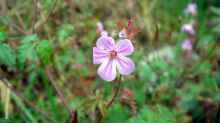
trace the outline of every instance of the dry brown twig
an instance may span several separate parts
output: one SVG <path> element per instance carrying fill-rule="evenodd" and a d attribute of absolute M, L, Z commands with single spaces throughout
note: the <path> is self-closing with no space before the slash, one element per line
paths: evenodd
<path fill-rule="evenodd" d="M 0 3 L 0 9 L 1 7 L 0 15 L 3 16 L 7 14 L 7 0 L 1 0 Z"/>
<path fill-rule="evenodd" d="M 32 28 L 31 33 L 35 33 L 35 29 L 34 26 L 36 22 L 38 15 L 37 16 L 38 12 L 38 10 L 37 3 L 38 5 L 38 0 L 33 0 L 33 5 L 32 3 L 33 8 L 32 17 L 32 26 L 31 30 Z"/>
<path fill-rule="evenodd" d="M 44 24 L 46 24 L 48 20 L 51 15 L 51 13 L 52 15 L 56 7 L 57 3 L 58 0 L 55 0 L 53 5 L 51 9 L 46 17 L 41 18 L 41 20 L 37 21 L 32 28 L 32 30 L 38 31 L 36 30 L 40 29 Z"/>

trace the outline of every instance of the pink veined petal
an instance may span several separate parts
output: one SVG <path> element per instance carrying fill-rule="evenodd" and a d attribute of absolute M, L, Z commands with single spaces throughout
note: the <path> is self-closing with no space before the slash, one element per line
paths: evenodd
<path fill-rule="evenodd" d="M 125 56 L 129 55 L 133 53 L 134 49 L 133 45 L 131 41 L 127 39 L 121 39 L 123 40 L 118 40 L 120 41 L 116 44 L 117 50 L 117 52 L 122 55 Z"/>
<path fill-rule="evenodd" d="M 104 30 L 101 32 L 101 36 L 108 36 L 108 32 Z"/>
<path fill-rule="evenodd" d="M 97 48 L 106 50 L 110 50 L 114 49 L 115 45 L 114 39 L 113 38 L 106 35 L 102 35 L 97 41 L 96 44 Z"/>
<path fill-rule="evenodd" d="M 97 48 L 98 47 L 93 47 L 93 64 L 98 64 L 102 63 L 105 59 L 108 59 L 109 52 L 105 50 Z"/>
<path fill-rule="evenodd" d="M 110 81 L 114 80 L 116 77 L 116 64 L 115 60 L 111 60 L 107 59 L 109 60 L 105 60 L 98 69 L 97 74 L 98 72 L 98 74 L 103 80 Z"/>
<path fill-rule="evenodd" d="M 117 68 L 120 74 L 125 75 L 127 75 L 134 71 L 135 65 L 132 60 L 124 56 L 118 56 L 117 61 L 116 59 L 117 63 L 116 61 Z"/>

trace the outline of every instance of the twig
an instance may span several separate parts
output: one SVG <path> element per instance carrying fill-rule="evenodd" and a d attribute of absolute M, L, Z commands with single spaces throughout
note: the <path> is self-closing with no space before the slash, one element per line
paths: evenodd
<path fill-rule="evenodd" d="M 2 8 L 0 12 L 0 16 L 5 16 L 7 12 L 7 0 L 1 0 L 0 3 L 0 7 Z"/>
<path fill-rule="evenodd" d="M 71 114 L 70 120 L 69 123 L 78 123 L 77 114 L 77 112 L 73 110 Z"/>
<path fill-rule="evenodd" d="M 37 5 L 38 1 L 39 0 L 33 0 L 33 6 L 32 4 L 33 8 L 32 19 L 32 25 L 31 30 L 32 28 L 31 33 L 33 33 L 35 32 L 34 24 L 35 25 L 37 17 L 38 9 Z"/>
<path fill-rule="evenodd" d="M 14 93 L 15 93 L 15 95 L 22 99 L 25 103 L 31 107 L 37 112 L 38 112 L 38 113 L 41 117 L 45 117 L 47 119 L 51 122 L 54 123 L 59 123 L 57 121 L 52 118 L 50 118 L 52 117 L 48 115 L 50 114 L 48 114 L 42 110 L 35 106 L 35 104 L 33 104 L 33 103 L 29 101 L 24 97 L 17 91 L 11 86 L 10 87 L 9 83 L 7 79 L 4 79 L 0 78 L 1 82 Z"/>
<path fill-rule="evenodd" d="M 46 18 L 44 20 L 43 19 L 41 23 L 36 23 L 33 28 L 35 30 L 36 30 L 41 27 L 46 23 L 53 12 L 55 10 L 57 3 L 58 0 L 55 0 L 55 1 L 52 8 L 51 9 L 48 14 Z"/>
<path fill-rule="evenodd" d="M 12 30 L 14 30 L 14 29 L 23 34 L 27 34 L 27 32 L 26 32 L 21 28 L 12 22 L 9 24 Z"/>
<path fill-rule="evenodd" d="M 15 14 L 18 20 L 18 22 L 21 28 L 24 30 L 26 29 L 24 22 L 22 18 L 18 12 L 16 11 L 15 10 Z"/>

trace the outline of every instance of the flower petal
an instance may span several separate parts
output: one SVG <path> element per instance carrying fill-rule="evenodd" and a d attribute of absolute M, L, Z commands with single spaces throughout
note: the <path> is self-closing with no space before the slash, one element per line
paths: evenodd
<path fill-rule="evenodd" d="M 121 39 L 123 40 L 118 40 L 120 41 L 116 44 L 117 50 L 118 53 L 125 56 L 130 55 L 134 50 L 134 48 L 131 41 L 127 39 Z"/>
<path fill-rule="evenodd" d="M 116 64 L 115 60 L 111 60 L 107 59 L 109 60 L 105 60 L 98 69 L 97 74 L 98 72 L 98 74 L 103 80 L 110 81 L 114 80 L 116 77 Z"/>
<path fill-rule="evenodd" d="M 132 60 L 128 58 L 123 56 L 119 56 L 117 59 L 116 66 L 117 64 L 117 68 L 120 74 L 125 75 L 127 75 L 131 73 L 131 71 L 132 73 L 135 67 L 135 65 Z"/>
<path fill-rule="evenodd" d="M 93 47 L 93 64 L 98 64 L 102 63 L 105 59 L 108 59 L 108 53 L 109 55 L 108 51 L 102 49 L 96 48 L 98 47 Z"/>
<path fill-rule="evenodd" d="M 111 50 L 115 47 L 115 43 L 113 38 L 106 35 L 103 35 L 97 40 L 96 45 L 99 49 L 110 50 Z"/>

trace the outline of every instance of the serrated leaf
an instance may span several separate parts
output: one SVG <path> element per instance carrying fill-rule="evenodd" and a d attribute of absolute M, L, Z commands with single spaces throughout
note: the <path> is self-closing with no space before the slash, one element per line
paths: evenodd
<path fill-rule="evenodd" d="M 14 66 L 16 62 L 16 58 L 15 54 L 9 45 L 5 44 L 0 44 L 0 64 L 4 64 L 10 66 L 10 67 Z"/>
<path fill-rule="evenodd" d="M 45 41 L 42 41 L 37 45 L 36 50 L 38 55 L 43 62 L 43 63 L 48 64 L 50 60 L 50 56 L 52 55 L 53 51 L 53 49 L 49 41 L 47 40 L 43 40 Z"/>
<path fill-rule="evenodd" d="M 34 46 L 30 44 L 26 44 L 19 46 L 17 50 L 17 52 L 18 64 L 22 66 L 19 67 L 23 68 L 21 67 L 24 66 L 25 61 L 28 59 L 34 61 L 38 60 L 37 59 L 37 55 L 35 49 L 34 51 Z"/>
<path fill-rule="evenodd" d="M 24 64 L 27 59 L 32 61 L 36 61 L 38 59 L 37 54 L 35 50 L 35 44 L 33 42 L 37 41 L 38 39 L 37 35 L 27 35 L 29 36 L 25 36 L 21 42 L 21 44 L 22 45 L 18 46 L 17 51 L 17 56 L 18 64 L 20 69 L 24 67 Z"/>

